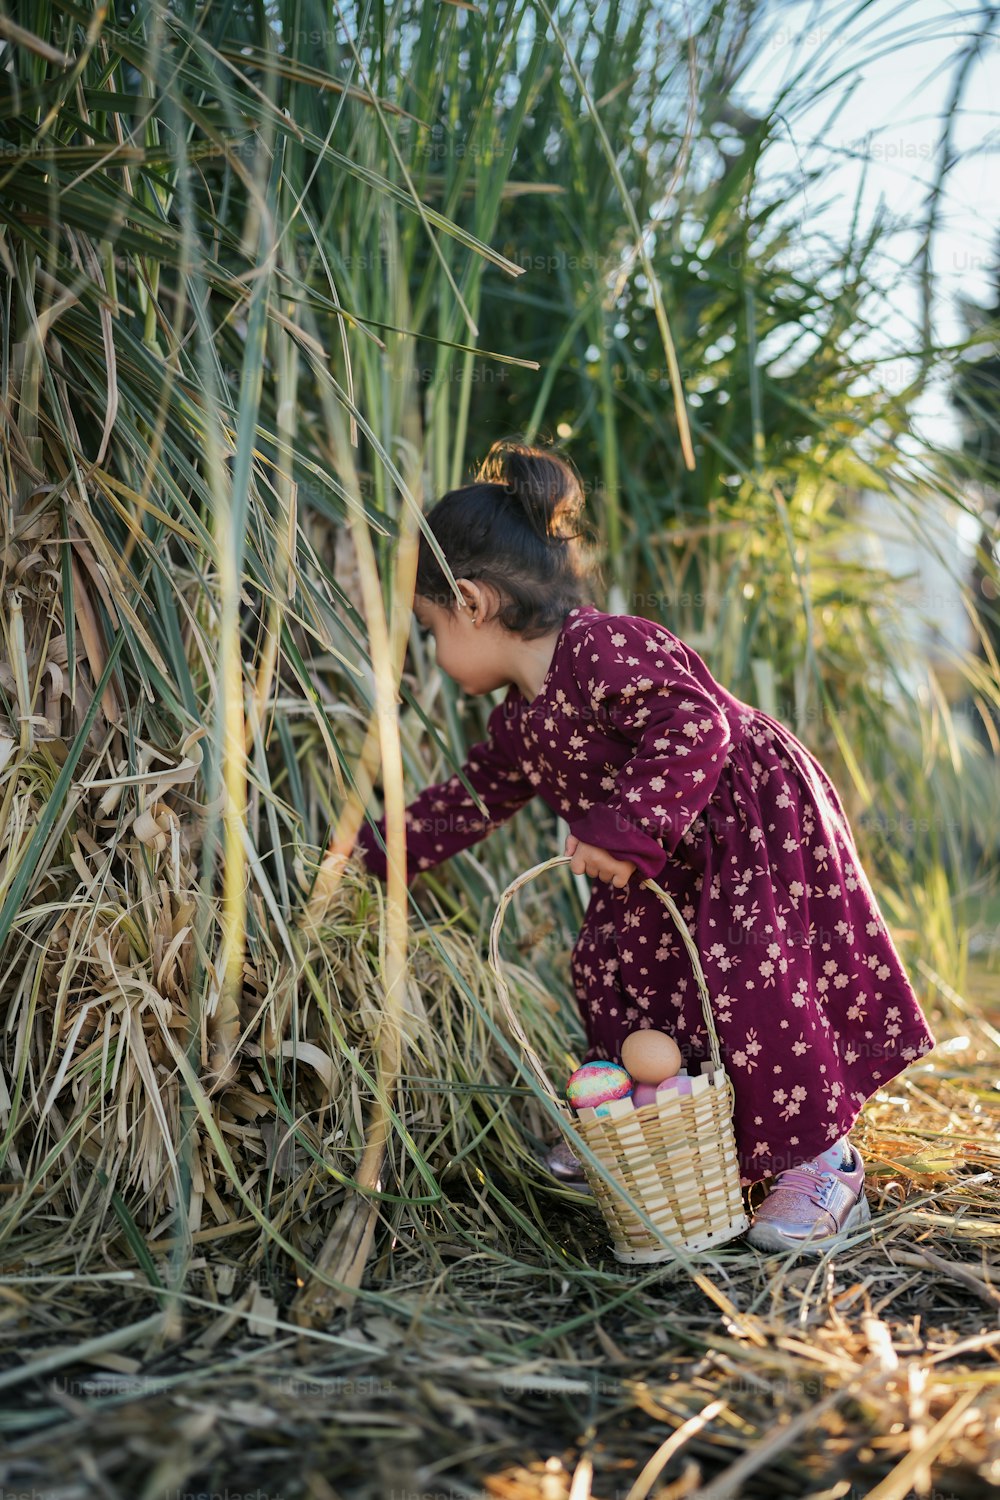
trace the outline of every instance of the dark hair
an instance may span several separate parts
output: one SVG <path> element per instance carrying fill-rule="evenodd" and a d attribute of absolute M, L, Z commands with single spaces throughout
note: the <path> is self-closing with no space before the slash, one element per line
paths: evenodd
<path fill-rule="evenodd" d="M 572 608 L 591 601 L 595 564 L 587 532 L 580 526 L 584 500 L 582 483 L 571 463 L 553 451 L 502 438 L 493 444 L 471 483 L 445 493 L 425 517 L 455 577 L 479 581 L 496 589 L 502 601 L 496 616 L 505 627 L 530 639 L 558 627 Z M 420 535 L 415 593 L 453 609 L 458 601 L 424 534 Z"/>

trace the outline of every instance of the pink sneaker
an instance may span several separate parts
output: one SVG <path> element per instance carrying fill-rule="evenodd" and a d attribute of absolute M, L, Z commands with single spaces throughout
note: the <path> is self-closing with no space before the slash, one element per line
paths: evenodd
<path fill-rule="evenodd" d="M 592 1194 L 592 1189 L 586 1178 L 580 1160 L 564 1140 L 561 1140 L 547 1151 L 543 1162 L 550 1173 L 561 1182 L 584 1194 Z"/>
<path fill-rule="evenodd" d="M 872 1219 L 864 1188 L 864 1161 L 852 1143 L 853 1163 L 851 1169 L 836 1169 L 811 1161 L 778 1173 L 771 1190 L 758 1208 L 745 1238 L 747 1243 L 758 1249 L 778 1251 L 799 1247 L 808 1253 L 822 1254 L 849 1231 Z"/>

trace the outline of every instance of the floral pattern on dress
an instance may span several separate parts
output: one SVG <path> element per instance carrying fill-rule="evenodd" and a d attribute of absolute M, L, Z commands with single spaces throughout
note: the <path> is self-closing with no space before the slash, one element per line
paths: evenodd
<path fill-rule="evenodd" d="M 654 1027 L 673 1034 L 689 1071 L 711 1056 L 706 1022 L 690 958 L 668 910 L 643 881 L 649 875 L 672 896 L 699 951 L 721 1053 L 735 1093 L 733 1125 L 744 1187 L 816 1154 L 851 1129 L 865 1100 L 934 1046 L 934 1040 L 865 874 L 841 800 L 821 764 L 784 724 L 726 691 L 697 653 L 657 622 L 581 606 L 566 617 L 541 691 L 529 703 L 515 685 L 489 715 L 486 739 L 471 749 L 462 771 L 482 808 L 457 775 L 422 792 L 406 809 L 408 879 L 485 837 L 537 794 L 565 820 L 573 834 L 637 865 L 625 888 L 596 880 L 572 957 L 574 991 L 589 1044 L 582 1060 L 618 1058 L 621 1041 L 632 1029 Z M 357 845 L 368 867 L 385 878 L 385 856 L 371 824 L 364 826 Z"/>

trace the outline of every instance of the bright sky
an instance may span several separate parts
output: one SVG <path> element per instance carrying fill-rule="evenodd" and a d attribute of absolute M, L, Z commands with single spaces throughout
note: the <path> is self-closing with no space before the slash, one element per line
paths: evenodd
<path fill-rule="evenodd" d="M 804 227 L 842 241 L 848 234 L 857 196 L 861 192 L 860 224 L 870 224 L 881 197 L 895 220 L 922 224 L 927 194 L 937 167 L 939 139 L 961 52 L 981 25 L 981 10 L 943 0 L 877 0 L 865 6 L 832 0 L 810 3 L 774 3 L 767 35 L 737 100 L 749 110 L 772 98 L 804 67 L 808 70 L 794 93 L 811 101 L 794 109 L 791 134 L 770 144 L 764 159 L 768 173 L 799 178 L 807 169 L 831 163 L 824 181 L 800 192 L 788 210 Z M 954 297 L 958 291 L 985 305 L 992 302 L 990 268 L 996 265 L 1000 233 L 1000 19 L 968 73 L 953 136 L 954 164 L 947 178 L 932 261 L 939 283 L 934 309 L 936 338 L 953 340 L 964 334 Z M 915 265 L 892 292 L 892 315 L 881 331 L 892 347 L 917 347 L 920 309 Z M 921 402 L 919 424 L 926 436 L 945 444 L 957 442 L 957 422 L 940 388 Z M 912 229 L 894 233 L 886 243 L 893 262 L 901 269 L 915 256 L 922 236 Z M 886 378 L 903 380 L 910 365 L 902 361 Z M 847 75 L 823 93 L 816 86 L 840 73 Z M 889 265 L 886 286 L 898 276 Z M 839 114 L 834 105 L 849 96 Z"/>

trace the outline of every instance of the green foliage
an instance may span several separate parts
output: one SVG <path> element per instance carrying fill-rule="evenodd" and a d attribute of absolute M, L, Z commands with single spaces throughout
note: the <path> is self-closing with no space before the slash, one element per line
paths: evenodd
<path fill-rule="evenodd" d="M 28 1014 L 31 945 L 69 964 L 67 915 L 88 927 L 80 951 L 102 958 L 59 1003 L 109 1015 L 109 979 L 121 965 L 182 1010 L 204 1122 L 214 1058 L 241 1056 L 276 1016 L 285 966 L 317 996 L 316 1033 L 367 1091 L 372 1061 L 347 1048 L 329 973 L 296 939 L 295 920 L 352 783 L 374 702 L 372 633 L 347 524 L 369 528 L 387 606 L 409 607 L 397 582 L 399 533 L 503 431 L 562 441 L 582 472 L 608 554 L 609 606 L 661 618 L 700 651 L 729 688 L 792 724 L 855 799 L 915 826 L 864 842 L 901 923 L 957 983 L 964 951 L 940 899 L 967 879 L 972 830 L 987 857 L 998 845 L 992 757 L 907 672 L 907 647 L 891 634 L 893 579 L 855 550 L 857 489 L 883 490 L 919 534 L 939 492 L 967 504 L 950 455 L 915 445 L 908 418 L 914 391 L 887 386 L 861 341 L 886 297 L 879 221 L 841 247 L 803 247 L 792 189 L 759 180 L 770 137 L 823 82 L 801 73 L 758 118 L 734 108 L 764 6 L 698 5 L 689 35 L 658 5 L 410 4 L 333 11 L 324 4 L 19 4 L 11 5 L 0 91 L 0 351 L 11 430 L 2 457 L 3 595 L 17 601 L 0 625 L 0 977 L 11 1012 Z M 426 879 L 421 908 L 481 941 L 500 888 L 555 846 L 556 820 L 545 812 Z M 459 764 L 488 707 L 461 703 L 413 638 L 402 678 L 404 768 L 411 792 Z M 570 880 L 523 903 L 526 933 L 552 921 L 568 941 L 581 911 Z M 569 1037 L 579 1036 L 562 943 L 539 966 Z M 5 1142 L 30 1128 L 61 1061 L 46 1047 L 48 1072 L 18 1095 Z M 113 946 L 98 918 L 137 911 L 143 937 Z M 990 664 L 959 663 L 981 703 L 998 701 Z M 440 950 L 462 1006 L 477 1003 L 474 980 L 456 975 Z M 469 1037 L 460 1031 L 436 1059 L 448 1073 Z M 461 1155 L 482 1132 L 476 1119 L 447 1146 Z M 39 747 L 66 770 L 41 787 Z M 499 1121 L 500 1142 L 513 1150 L 517 1121 Z M 72 836 L 41 842 L 72 811 Z M 293 985 L 292 1026 L 308 1007 Z M 683 460 L 689 422 L 696 463 Z"/>

